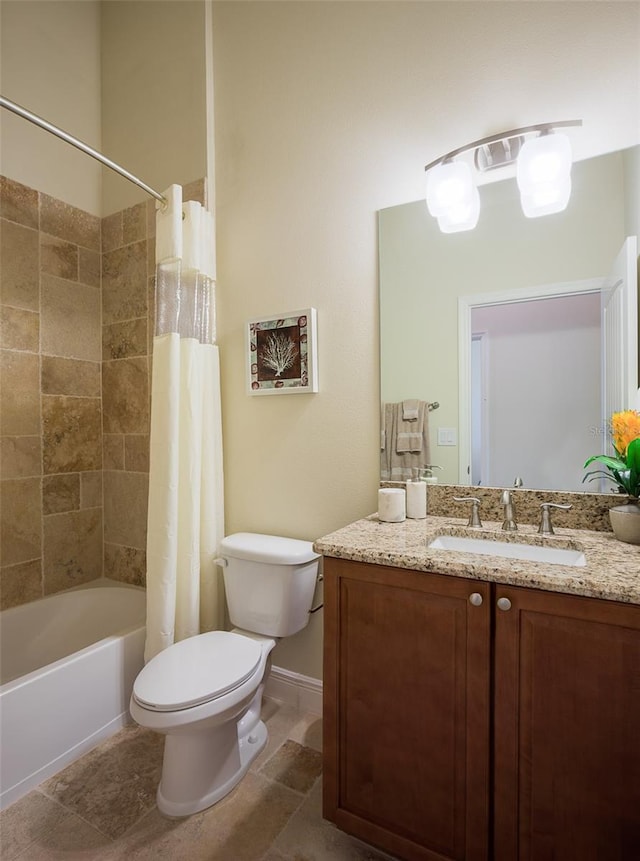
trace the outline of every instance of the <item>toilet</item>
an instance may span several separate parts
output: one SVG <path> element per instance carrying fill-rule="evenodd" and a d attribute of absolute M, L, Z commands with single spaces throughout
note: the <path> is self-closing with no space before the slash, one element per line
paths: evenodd
<path fill-rule="evenodd" d="M 220 546 L 224 580 L 229 616 L 234 628 L 230 631 L 212 631 L 175 643 L 151 659 L 135 680 L 129 710 L 136 723 L 166 735 L 161 779 L 157 793 L 158 809 L 169 817 L 181 817 L 196 813 L 218 802 L 236 786 L 267 742 L 267 729 L 261 718 L 261 698 L 271 663 L 270 654 L 279 638 L 293 635 L 307 625 L 318 574 L 319 556 L 308 541 L 251 533 L 237 533 L 224 538 Z"/>

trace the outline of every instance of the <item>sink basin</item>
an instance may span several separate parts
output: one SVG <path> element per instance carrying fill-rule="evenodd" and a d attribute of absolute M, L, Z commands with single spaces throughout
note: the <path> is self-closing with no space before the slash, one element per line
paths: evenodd
<path fill-rule="evenodd" d="M 527 544 L 448 535 L 441 535 L 432 540 L 428 545 L 428 549 L 435 549 L 487 555 L 552 564 L 576 567 L 586 566 L 586 558 L 582 551 L 577 550 Z"/>

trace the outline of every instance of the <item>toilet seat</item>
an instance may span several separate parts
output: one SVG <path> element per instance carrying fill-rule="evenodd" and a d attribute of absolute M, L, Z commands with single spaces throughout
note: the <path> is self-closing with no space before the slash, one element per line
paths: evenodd
<path fill-rule="evenodd" d="M 158 654 L 144 667 L 136 679 L 133 690 L 133 698 L 140 706 L 157 711 L 174 711 L 190 708 L 218 698 L 242 685 L 254 673 L 260 662 L 262 651 L 260 642 L 232 632 L 214 631 L 192 637 L 174 644 Z"/>

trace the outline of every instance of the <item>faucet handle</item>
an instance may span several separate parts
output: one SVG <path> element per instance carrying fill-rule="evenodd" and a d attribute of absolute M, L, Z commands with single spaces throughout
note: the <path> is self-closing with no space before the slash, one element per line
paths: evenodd
<path fill-rule="evenodd" d="M 540 504 L 541 512 L 541 518 L 538 533 L 544 535 L 551 535 L 555 534 L 551 523 L 550 508 L 557 508 L 563 510 L 568 510 L 572 508 L 572 504 L 559 504 L 548 502 Z"/>
<path fill-rule="evenodd" d="M 482 524 L 479 515 L 479 511 L 480 499 L 476 497 L 454 497 L 452 498 L 457 502 L 471 502 L 472 504 L 471 510 L 467 526 L 474 528 L 482 528 Z"/>

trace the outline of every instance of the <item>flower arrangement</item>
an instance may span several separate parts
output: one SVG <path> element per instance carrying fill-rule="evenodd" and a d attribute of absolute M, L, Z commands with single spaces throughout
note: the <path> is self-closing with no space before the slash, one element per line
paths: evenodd
<path fill-rule="evenodd" d="M 608 471 L 597 470 L 587 473 L 582 480 L 593 480 L 600 476 L 604 476 L 616 484 L 619 492 L 627 494 L 634 500 L 640 500 L 640 413 L 635 410 L 628 410 L 612 414 L 611 422 L 612 438 L 616 457 L 611 457 L 604 455 L 593 456 L 586 461 L 585 468 L 595 461 L 604 465 Z"/>

